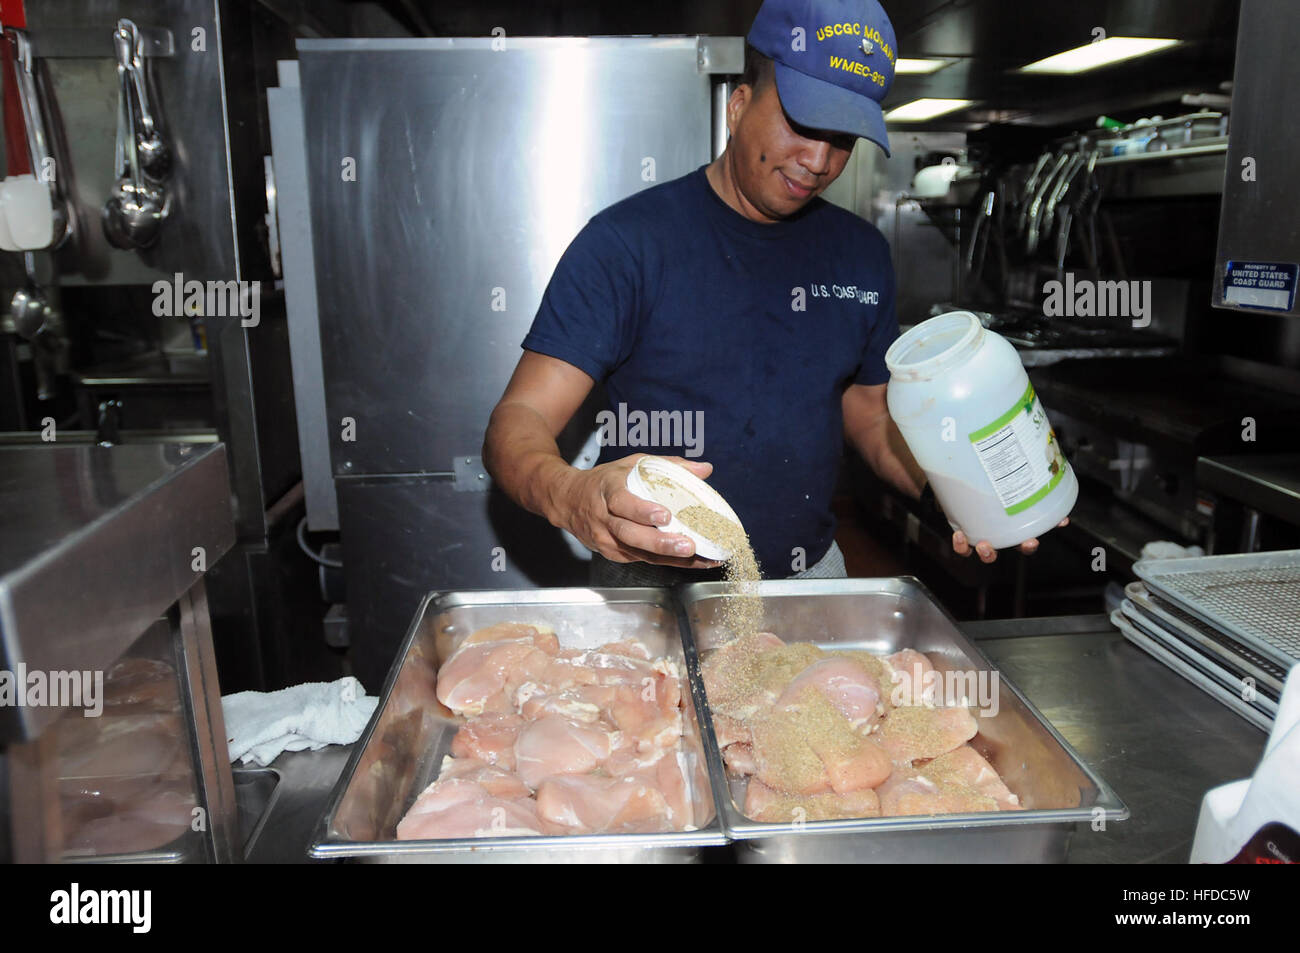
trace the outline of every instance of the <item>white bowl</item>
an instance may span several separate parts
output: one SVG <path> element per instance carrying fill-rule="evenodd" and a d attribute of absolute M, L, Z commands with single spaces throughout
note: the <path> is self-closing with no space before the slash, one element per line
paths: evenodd
<path fill-rule="evenodd" d="M 701 505 L 744 528 L 738 517 L 718 492 L 684 467 L 660 457 L 645 456 L 628 472 L 627 489 L 638 497 L 662 505 L 670 511 L 672 518 L 668 524 L 656 527 L 662 532 L 685 535 L 694 541 L 698 557 L 724 562 L 729 555 L 712 541 L 682 523 L 676 514 L 688 506 Z M 645 480 L 645 475 L 663 477 L 676 485 L 670 489 L 652 486 Z"/>
<path fill-rule="evenodd" d="M 923 168 L 916 173 L 913 180 L 910 197 L 917 199 L 926 198 L 940 198 L 946 196 L 958 175 L 971 172 L 971 166 L 959 165 L 948 157 L 943 163 Z"/>

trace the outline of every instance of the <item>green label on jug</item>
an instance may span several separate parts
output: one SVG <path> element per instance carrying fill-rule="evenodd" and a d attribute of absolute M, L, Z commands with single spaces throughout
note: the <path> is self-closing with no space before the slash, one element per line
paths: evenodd
<path fill-rule="evenodd" d="M 969 439 L 1007 515 L 1016 515 L 1047 496 L 1063 477 L 1067 466 L 1047 417 L 1030 384 L 1015 405 L 995 420 L 970 434 Z"/>

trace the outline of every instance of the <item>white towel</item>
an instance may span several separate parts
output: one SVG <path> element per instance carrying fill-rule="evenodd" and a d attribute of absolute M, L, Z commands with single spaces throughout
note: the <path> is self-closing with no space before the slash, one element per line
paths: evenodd
<path fill-rule="evenodd" d="M 359 738 L 378 703 L 378 698 L 366 695 L 360 682 L 355 677 L 345 677 L 331 683 L 307 683 L 268 693 L 248 691 L 222 697 L 230 761 L 254 762 L 265 767 L 284 751 L 317 750 L 329 744 L 350 744 Z"/>
<path fill-rule="evenodd" d="M 1300 828 L 1300 663 L 1292 667 L 1285 681 L 1274 723 L 1261 760 L 1251 778 L 1232 782 L 1210 790 L 1203 798 L 1189 863 L 1227 864 L 1245 850 L 1244 863 L 1259 863 L 1258 856 L 1272 863 L 1294 861 L 1297 857 L 1294 847 L 1294 831 Z M 1273 823 L 1282 828 L 1281 832 L 1259 836 Z"/>
<path fill-rule="evenodd" d="M 1205 555 L 1204 550 L 1199 546 L 1185 547 L 1170 541 L 1150 541 L 1144 545 L 1140 553 L 1140 559 L 1162 559 L 1200 557 Z"/>

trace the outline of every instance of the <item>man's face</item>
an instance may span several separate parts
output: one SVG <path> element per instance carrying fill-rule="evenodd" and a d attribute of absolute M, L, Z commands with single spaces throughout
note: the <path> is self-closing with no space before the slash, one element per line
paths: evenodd
<path fill-rule="evenodd" d="M 746 214 L 755 220 L 773 222 L 789 217 L 818 195 L 841 174 L 857 138 L 849 134 L 825 132 L 799 126 L 783 110 L 774 78 L 768 78 L 756 93 L 747 85 L 738 86 L 728 105 L 729 124 L 732 137 L 729 148 L 735 151 L 735 182 L 746 205 Z"/>

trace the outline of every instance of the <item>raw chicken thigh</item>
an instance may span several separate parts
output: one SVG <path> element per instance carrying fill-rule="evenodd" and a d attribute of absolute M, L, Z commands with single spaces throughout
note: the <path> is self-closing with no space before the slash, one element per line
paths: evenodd
<path fill-rule="evenodd" d="M 427 788 L 397 826 L 397 839 L 421 839 L 524 835 L 535 835 L 543 832 L 528 788 L 509 772 L 469 759 L 446 758 L 438 781 Z"/>
<path fill-rule="evenodd" d="M 966 707 L 940 707 L 932 662 L 924 654 L 908 648 L 883 658 L 859 651 L 826 651 L 810 643 L 784 643 L 771 632 L 737 638 L 708 654 L 701 666 L 716 736 L 730 775 L 749 779 L 743 809 L 750 819 L 771 823 L 863 817 L 1020 809 L 1020 804 L 984 758 L 967 743 L 978 733 L 978 723 Z"/>
<path fill-rule="evenodd" d="M 537 788 L 543 780 L 554 775 L 585 774 L 602 766 L 609 758 L 621 738 L 597 725 L 582 724 L 557 715 L 546 715 L 521 730 L 515 745 L 516 768 L 521 779 L 533 789 Z"/>
<path fill-rule="evenodd" d="M 454 737 L 437 779 L 420 794 L 397 828 L 398 839 L 420 839 L 606 833 L 645 833 L 695 829 L 694 800 L 684 761 L 681 674 L 669 659 L 653 659 L 642 643 L 628 639 L 587 650 L 562 648 L 553 631 L 542 625 L 503 623 L 474 632 L 459 645 L 437 675 L 437 698 L 466 721 Z"/>
<path fill-rule="evenodd" d="M 1021 808 L 1017 796 L 1010 792 L 987 761 L 968 745 L 962 745 L 922 766 L 897 771 L 878 789 L 882 813 L 894 815 L 905 815 L 1013 810 Z"/>
<path fill-rule="evenodd" d="M 457 713 L 476 715 L 486 712 L 510 712 L 513 706 L 513 693 L 534 671 L 543 669 L 558 651 L 558 643 L 552 631 L 514 623 L 506 623 L 480 630 L 468 636 L 438 674 L 437 699 Z"/>
<path fill-rule="evenodd" d="M 510 713 L 494 713 L 475 718 L 459 729 L 452 742 L 452 754 L 457 758 L 473 758 L 509 771 L 515 771 L 515 745 L 519 734 L 525 724 L 524 718 Z"/>

